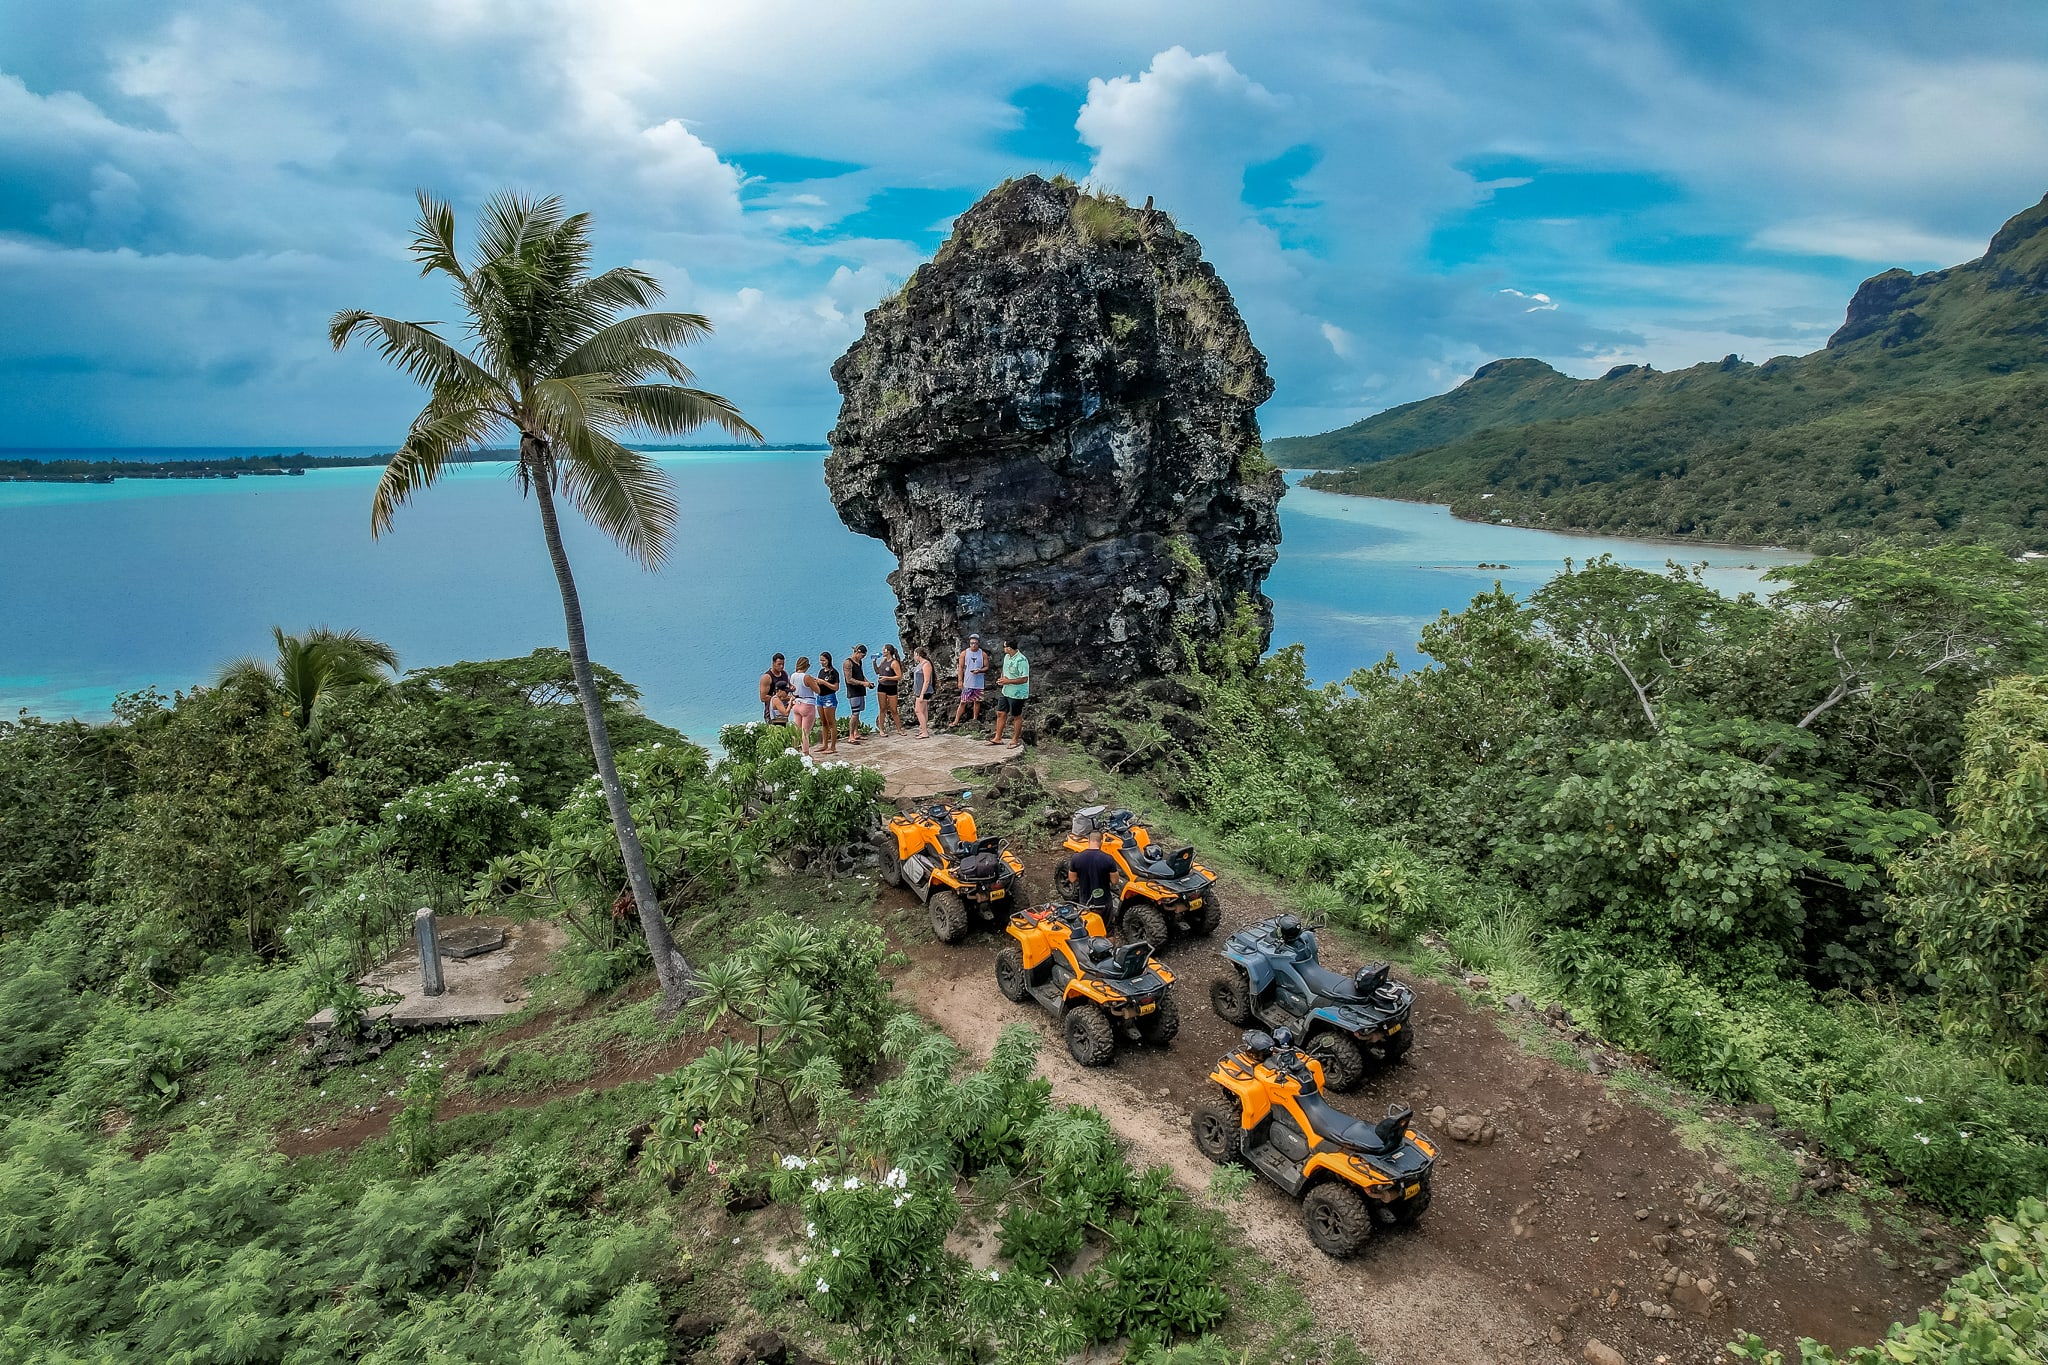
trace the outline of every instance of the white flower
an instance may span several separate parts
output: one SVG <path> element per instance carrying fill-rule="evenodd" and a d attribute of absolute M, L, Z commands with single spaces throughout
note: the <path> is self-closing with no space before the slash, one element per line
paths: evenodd
<path fill-rule="evenodd" d="M 807 1238 L 814 1238 L 816 1234 L 816 1228 L 814 1222 L 807 1222 L 805 1226 L 805 1234 Z"/>
<path fill-rule="evenodd" d="M 991 1282 L 999 1281 L 1000 1276 L 997 1270 L 991 1269 L 988 1273 L 988 1277 Z"/>
<path fill-rule="evenodd" d="M 1915 1132 L 1914 1136 L 1923 1146 L 1929 1144 L 1932 1140 L 1924 1135 Z"/>
<path fill-rule="evenodd" d="M 829 1179 L 822 1177 L 814 1180 L 810 1185 L 814 1192 L 823 1193 L 831 1190 L 831 1183 Z"/>
<path fill-rule="evenodd" d="M 831 1249 L 831 1256 L 836 1259 L 841 1257 L 841 1250 L 838 1246 Z"/>
<path fill-rule="evenodd" d="M 829 1293 L 829 1284 L 821 1277 L 816 1280 L 816 1292 L 823 1294 Z"/>
<path fill-rule="evenodd" d="M 842 1181 L 842 1189 L 848 1191 L 857 1190 L 860 1186 L 860 1182 L 857 1176 L 849 1175 Z"/>
<path fill-rule="evenodd" d="M 785 748 L 783 752 L 785 756 L 799 756 L 798 751 L 795 747 L 791 746 Z"/>
<path fill-rule="evenodd" d="M 900 1168 L 892 1168 L 884 1178 L 884 1184 L 891 1188 L 902 1190 L 907 1187 L 908 1179 L 907 1174 Z"/>
<path fill-rule="evenodd" d="M 896 1196 L 892 1201 L 892 1206 L 900 1209 L 904 1203 L 908 1202 L 909 1196 L 905 1193 Z"/>
<path fill-rule="evenodd" d="M 781 1165 L 783 1169 L 792 1171 L 805 1169 L 807 1165 L 805 1159 L 797 1155 L 792 1154 L 781 1157 Z"/>
<path fill-rule="evenodd" d="M 1925 1104 L 1922 1097 L 1909 1095 L 1904 1097 L 1907 1102 L 1915 1104 Z"/>
<path fill-rule="evenodd" d="M 1967 1141 L 1970 1137 L 1970 1132 L 1959 1130 L 1959 1137 L 1963 1140 Z"/>
<path fill-rule="evenodd" d="M 907 1322 L 913 1326 L 917 1321 L 917 1316 L 914 1312 L 907 1315 Z"/>

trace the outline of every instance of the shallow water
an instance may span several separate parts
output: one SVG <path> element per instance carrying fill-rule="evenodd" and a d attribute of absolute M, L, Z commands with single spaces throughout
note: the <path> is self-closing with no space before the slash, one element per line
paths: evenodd
<path fill-rule="evenodd" d="M 377 468 L 316 470 L 302 477 L 191 481 L 119 481 L 109 485 L 0 484 L 0 710 L 102 716 L 117 693 L 151 684 L 167 692 L 208 679 L 231 656 L 270 653 L 270 625 L 354 627 L 393 644 L 407 667 L 518 654 L 562 640 L 560 607 L 532 507 L 520 498 L 500 464 L 456 468 L 374 542 L 367 515 Z M 819 451 L 662 453 L 678 489 L 683 525 L 666 566 L 650 574 L 572 518 L 564 520 L 594 656 L 640 686 L 647 712 L 698 736 L 753 713 L 754 682 L 772 651 L 815 653 L 893 638 L 893 600 L 885 580 L 894 560 L 880 543 L 845 531 L 825 494 Z M 1764 569 L 1801 555 L 1583 537 L 1457 522 L 1442 508 L 1293 489 L 1282 502 L 1283 549 L 1267 589 L 1276 602 L 1275 644 L 1302 641 L 1313 676 L 1335 679 L 1392 651 L 1407 663 L 1422 623 L 1500 582 L 1525 593 L 1573 559 L 1604 552 L 1653 569 L 1671 558 L 1712 564 L 1708 578 L 1726 591 L 1754 586 Z"/>

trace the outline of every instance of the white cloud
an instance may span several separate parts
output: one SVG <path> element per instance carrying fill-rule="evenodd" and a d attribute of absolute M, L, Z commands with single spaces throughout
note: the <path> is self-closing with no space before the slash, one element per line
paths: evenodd
<path fill-rule="evenodd" d="M 1838 217 L 1803 219 L 1774 224 L 1757 233 L 1752 240 L 1759 248 L 1796 254 L 1835 257 L 1867 263 L 1950 265 L 1982 254 L 1983 240 L 1934 233 L 1909 223 Z"/>
<path fill-rule="evenodd" d="M 1541 292 L 1528 293 L 1512 288 L 1503 288 L 1498 291 L 1500 295 L 1527 306 L 1521 310 L 1526 313 L 1556 311 L 1558 305 L 1549 295 Z"/>

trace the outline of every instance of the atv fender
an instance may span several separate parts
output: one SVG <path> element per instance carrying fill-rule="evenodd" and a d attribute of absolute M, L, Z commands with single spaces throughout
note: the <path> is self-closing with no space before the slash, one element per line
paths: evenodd
<path fill-rule="evenodd" d="M 1308 1016 L 1308 1027 L 1304 1032 L 1304 1036 L 1312 1036 L 1319 1026 L 1356 1037 L 1380 1031 L 1373 1028 L 1360 1029 L 1345 1019 L 1337 1007 L 1323 1006 L 1315 1009 Z"/>
<path fill-rule="evenodd" d="M 1256 997 L 1264 994 L 1273 981 L 1275 974 L 1270 957 L 1263 953 L 1238 951 L 1226 946 L 1222 951 L 1221 956 L 1245 969 L 1252 997 Z"/>

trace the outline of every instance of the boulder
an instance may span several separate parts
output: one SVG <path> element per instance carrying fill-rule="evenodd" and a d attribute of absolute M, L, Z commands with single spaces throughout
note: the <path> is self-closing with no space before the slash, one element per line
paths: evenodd
<path fill-rule="evenodd" d="M 843 400 L 825 478 L 843 522 L 887 543 L 899 561 L 891 580 L 902 639 L 947 659 L 970 630 L 991 641 L 1015 634 L 1033 664 L 1034 691 L 1109 696 L 1184 668 L 1182 638 L 1215 638 L 1240 601 L 1249 606 L 1261 649 L 1270 634 L 1271 604 L 1260 589 L 1277 555 L 1282 477 L 1264 458 L 1254 411 L 1273 391 L 1261 353 L 1198 243 L 1163 213 L 1029 175 L 998 187 L 960 217 L 951 236 L 901 291 L 868 313 L 864 334 L 832 368 Z"/>
<path fill-rule="evenodd" d="M 1588 1365 L 1626 1365 L 1625 1357 L 1616 1349 L 1595 1338 L 1587 1341 L 1582 1352 L 1582 1360 Z"/>

